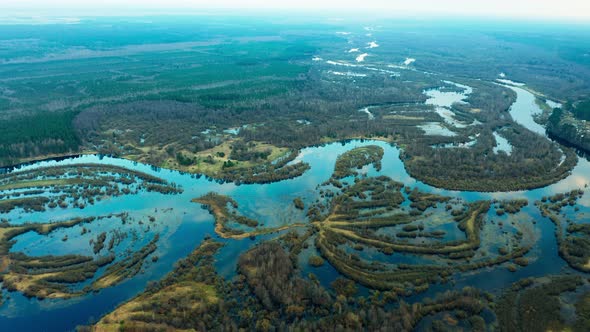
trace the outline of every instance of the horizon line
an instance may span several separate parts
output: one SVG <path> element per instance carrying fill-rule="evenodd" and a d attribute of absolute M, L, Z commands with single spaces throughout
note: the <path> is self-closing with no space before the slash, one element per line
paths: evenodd
<path fill-rule="evenodd" d="M 179 9 L 162 11 L 161 9 L 153 8 L 138 11 L 130 9 L 120 10 L 97 10 L 87 9 L 63 10 L 52 8 L 48 8 L 32 10 L 3 10 L 0 4 L 0 19 L 43 18 L 82 18 L 80 19 L 111 17 L 115 18 L 134 17 L 196 16 L 250 16 L 254 12 L 260 17 L 271 15 L 291 16 L 296 17 L 304 14 L 309 18 L 320 18 L 333 21 L 344 20 L 351 20 L 364 21 L 374 19 L 386 19 L 391 18 L 415 21 L 434 19 L 441 21 L 449 21 L 455 19 L 477 20 L 489 22 L 521 20 L 525 23 L 541 23 L 546 22 L 570 25 L 590 25 L 590 20 L 585 17 L 545 16 L 524 17 L 520 15 L 504 15 L 500 14 L 488 15 L 476 13 L 445 13 L 429 11 L 424 12 L 408 11 L 397 11 L 393 13 L 386 13 L 373 9 L 366 8 L 357 10 L 340 8 L 329 14 L 319 13 L 314 9 L 296 8 L 251 8 L 247 7 L 239 8 L 205 8 L 201 9 L 193 8 L 183 10 Z M 373 15 L 372 17 L 358 15 Z"/>

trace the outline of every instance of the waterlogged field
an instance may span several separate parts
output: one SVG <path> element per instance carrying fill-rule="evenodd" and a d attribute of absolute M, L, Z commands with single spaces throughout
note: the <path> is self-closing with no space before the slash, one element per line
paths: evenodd
<path fill-rule="evenodd" d="M 14 38 L 0 40 L 0 161 L 1 165 L 60 156 L 4 169 L 0 179 L 0 330 L 167 330 L 171 329 L 246 330 L 506 330 L 588 330 L 590 313 L 590 227 L 590 161 L 548 137 L 538 121 L 551 108 L 588 91 L 586 66 L 569 48 L 549 32 L 540 43 L 525 33 L 515 40 L 482 26 L 481 31 L 460 35 L 454 28 L 414 27 L 406 22 L 393 26 L 353 26 L 331 22 L 313 25 L 266 23 L 237 18 L 231 23 L 209 16 L 201 26 L 187 18 L 140 21 L 134 19 L 81 21 L 79 26 L 52 25 L 44 32 L 29 24 L 0 26 Z M 537 63 L 519 63 L 536 46 Z M 466 45 L 449 52 L 448 44 Z"/>

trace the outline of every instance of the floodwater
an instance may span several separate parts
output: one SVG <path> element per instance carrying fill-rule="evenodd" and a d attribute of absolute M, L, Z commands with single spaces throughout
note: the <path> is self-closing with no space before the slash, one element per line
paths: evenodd
<path fill-rule="evenodd" d="M 176 195 L 164 195 L 152 192 L 141 192 L 135 195 L 113 197 L 88 206 L 84 209 L 49 209 L 43 212 L 24 213 L 21 209 L 0 216 L 13 223 L 58 221 L 75 217 L 100 216 L 127 211 L 134 222 L 123 224 L 114 217 L 83 225 L 92 231 L 82 236 L 80 226 L 61 229 L 47 236 L 29 233 L 18 236 L 12 252 L 22 251 L 32 256 L 73 253 L 93 255 L 87 242 L 101 232 L 117 230 L 131 234 L 115 249 L 122 252 L 128 249 L 137 249 L 151 240 L 156 233 L 161 234 L 155 254 L 159 259 L 144 266 L 143 272 L 120 284 L 79 298 L 68 300 L 42 300 L 28 299 L 16 292 L 10 293 L 3 291 L 4 304 L 0 308 L 0 330 L 47 331 L 72 330 L 77 325 L 90 323 L 142 291 L 148 282 L 160 279 L 173 268 L 174 263 L 191 252 L 206 235 L 214 235 L 214 218 L 198 204 L 191 203 L 191 199 L 201 196 L 211 191 L 230 196 L 238 202 L 240 213 L 257 220 L 266 227 L 297 223 L 305 220 L 305 211 L 297 210 L 292 203 L 294 198 L 301 197 L 307 206 L 320 198 L 317 187 L 331 177 L 337 156 L 358 146 L 377 145 L 385 149 L 380 172 L 371 166 L 363 169 L 367 176 L 385 175 L 408 186 L 428 192 L 455 197 L 468 201 L 496 199 L 527 198 L 531 204 L 521 212 L 527 221 L 536 220 L 534 227 L 535 241 L 530 265 L 512 273 L 502 266 L 484 269 L 454 277 L 454 284 L 436 285 L 426 292 L 407 300 L 412 301 L 433 296 L 435 291 L 460 288 L 469 285 L 492 291 L 496 291 L 523 277 L 548 275 L 567 269 L 567 264 L 558 256 L 553 225 L 549 220 L 542 218 L 532 203 L 544 196 L 581 188 L 590 182 L 590 162 L 581 158 L 569 177 L 547 187 L 526 191 L 498 193 L 451 191 L 433 187 L 416 180 L 407 173 L 396 146 L 381 141 L 355 140 L 302 149 L 295 161 L 309 162 L 311 168 L 300 177 L 264 185 L 236 185 L 232 183 L 221 184 L 203 177 L 155 167 L 122 159 L 89 155 L 30 164 L 13 171 L 56 165 L 91 163 L 121 166 L 154 175 L 183 187 L 184 193 Z M 270 235 L 252 240 L 223 240 L 227 245 L 218 253 L 216 267 L 220 274 L 227 277 L 235 275 L 237 259 L 239 254 L 261 240 L 274 237 Z M 515 120 L 531 130 L 543 135 L 545 130 L 532 120 L 532 115 L 540 111 L 531 93 L 518 87 L 511 87 L 519 96 L 510 111 Z M 327 263 L 321 268 L 313 270 L 323 284 L 328 284 L 338 273 Z M 590 199 L 587 193 L 580 202 L 581 209 L 578 213 L 590 213 Z M 378 258 L 394 263 L 413 259 L 395 255 Z M 492 249 L 497 238 L 490 229 L 484 239 Z M 465 94 L 458 94 L 446 100 L 447 107 L 463 99 Z M 138 223 L 154 215 L 157 220 L 154 224 Z M 310 247 L 301 255 L 308 255 L 316 249 Z M 302 263 L 303 275 L 311 268 Z M 368 251 L 363 254 L 377 257 L 378 253 Z M 496 138 L 499 145 L 506 151 L 508 147 Z M 61 239 L 66 235 L 70 239 L 65 242 Z M 441 225 L 445 230 L 450 226 Z"/>
<path fill-rule="evenodd" d="M 494 137 L 496 142 L 496 146 L 493 148 L 493 152 L 497 154 L 498 152 L 502 151 L 509 155 L 512 153 L 512 146 L 507 139 L 501 136 L 498 132 L 494 131 L 493 134 Z"/>

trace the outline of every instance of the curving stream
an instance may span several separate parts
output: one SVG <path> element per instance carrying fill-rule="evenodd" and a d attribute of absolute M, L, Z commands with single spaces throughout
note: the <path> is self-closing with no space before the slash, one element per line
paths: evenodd
<path fill-rule="evenodd" d="M 522 211 L 531 218 L 539 221 L 536 225 L 537 240 L 532 254 L 538 258 L 528 266 L 513 273 L 502 267 L 483 269 L 469 274 L 457 276 L 455 285 L 436 285 L 426 292 L 408 300 L 411 301 L 430 296 L 439 291 L 469 285 L 493 291 L 523 277 L 557 273 L 568 265 L 558 256 L 551 221 L 542 218 L 532 203 L 544 196 L 584 187 L 590 180 L 590 162 L 581 158 L 570 176 L 559 182 L 543 188 L 527 191 L 499 193 L 489 193 L 450 191 L 433 187 L 418 181 L 408 175 L 400 158 L 398 148 L 382 141 L 356 140 L 344 143 L 337 143 L 303 149 L 297 159 L 310 163 L 311 169 L 298 178 L 262 185 L 248 185 L 220 184 L 201 177 L 116 158 L 88 155 L 57 161 L 45 161 L 23 166 L 19 170 L 55 165 L 94 163 L 121 166 L 151 174 L 182 186 L 184 193 L 177 195 L 165 195 L 147 192 L 113 198 L 90 205 L 83 209 L 49 209 L 44 212 L 23 213 L 18 210 L 1 216 L 16 224 L 27 222 L 44 222 L 80 216 L 94 216 L 125 212 L 140 218 L 157 213 L 159 222 L 148 231 L 138 233 L 137 246 L 149 240 L 157 232 L 161 235 L 157 253 L 160 259 L 147 265 L 142 273 L 123 283 L 80 298 L 68 300 L 30 300 L 16 292 L 3 294 L 5 302 L 0 308 L 0 328 L 14 330 L 70 330 L 81 324 L 87 324 L 143 290 L 147 282 L 159 279 L 172 269 L 174 263 L 192 251 L 207 234 L 214 235 L 214 221 L 212 216 L 198 204 L 191 203 L 191 199 L 201 196 L 211 191 L 230 196 L 238 202 L 242 213 L 269 227 L 299 222 L 305 219 L 305 211 L 297 210 L 292 203 L 294 198 L 302 197 L 307 206 L 319 198 L 317 186 L 330 178 L 338 155 L 353 148 L 365 145 L 377 145 L 385 149 L 380 172 L 369 166 L 363 170 L 369 175 L 386 175 L 411 187 L 417 187 L 423 191 L 461 198 L 467 201 L 524 197 L 531 203 Z M 57 230 L 55 236 L 42 236 L 31 232 L 18 236 L 12 251 L 22 251 L 31 256 L 52 254 L 81 253 L 89 254 L 88 237 L 81 237 L 78 227 Z M 544 134 L 544 129 L 533 121 L 532 115 L 540 111 L 532 94 L 522 88 L 510 87 L 519 95 L 510 112 L 515 120 L 535 132 Z M 238 254 L 269 236 L 258 236 L 255 240 L 223 240 L 228 243 L 218 254 L 217 267 L 222 276 L 231 277 L 235 272 Z M 313 272 L 327 285 L 338 273 L 327 264 Z M 89 224 L 93 234 L 118 227 L 107 220 Z M 579 203 L 583 212 L 590 212 L 590 200 L 587 194 Z M 64 243 L 61 238 L 67 234 L 72 240 L 80 237 L 79 241 L 71 240 Z M 306 274 L 308 267 L 304 267 L 302 273 Z"/>

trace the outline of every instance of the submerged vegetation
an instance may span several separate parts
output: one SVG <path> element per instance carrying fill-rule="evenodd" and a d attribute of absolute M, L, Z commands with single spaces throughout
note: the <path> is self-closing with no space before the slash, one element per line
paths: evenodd
<path fill-rule="evenodd" d="M 0 25 L 6 36 L 0 43 L 0 166 L 73 155 L 77 157 L 0 169 L 0 330 L 25 327 L 67 330 L 80 323 L 79 331 L 493 331 L 590 330 L 590 231 L 588 194 L 576 189 L 588 184 L 588 163 L 555 137 L 583 146 L 588 140 L 590 78 L 586 39 L 556 26 L 542 31 L 515 26 L 504 32 L 482 25 L 467 33 L 451 24 L 375 21 L 362 26 L 339 20 L 301 24 L 284 23 L 282 19 L 225 18 L 213 15 L 198 17 L 150 18 L 150 24 L 127 18 L 81 18 L 78 24 Z M 54 320 L 54 316 L 72 315 L 71 322 Z M 546 129 L 526 119 L 546 121 Z"/>
<path fill-rule="evenodd" d="M 113 286 L 138 274 L 140 271 L 146 258 L 154 252 L 157 248 L 157 243 L 159 239 L 159 235 L 157 233 L 151 241 L 138 251 L 124 259 L 114 264 L 108 266 L 102 276 L 92 283 L 92 290 L 99 290 L 104 288 Z"/>
<path fill-rule="evenodd" d="M 429 231 L 428 226 L 434 215 L 429 209 L 437 209 L 438 204 L 448 202 L 450 198 L 409 190 L 408 196 L 416 210 L 404 212 L 399 209 L 400 205 L 405 199 L 401 191 L 403 185 L 385 177 L 363 179 L 343 191 L 342 195 L 335 198 L 328 215 L 314 224 L 318 229 L 316 244 L 321 255 L 342 274 L 370 288 L 382 290 L 393 290 L 399 294 L 409 294 L 426 290 L 430 283 L 443 281 L 455 271 L 464 272 L 505 263 L 522 256 L 529 252 L 531 239 L 527 239 L 507 252 L 494 257 L 478 255 L 477 251 L 481 246 L 480 234 L 484 223 L 484 217 L 490 207 L 490 203 L 485 201 L 466 204 L 455 210 L 443 212 L 465 233 L 465 240 L 444 241 L 444 232 L 434 230 Z M 386 264 L 379 261 L 365 262 L 359 255 L 351 254 L 344 248 L 357 245 L 377 249 L 386 255 L 407 254 L 426 256 L 435 255 L 439 257 L 430 264 L 413 265 L 409 264 Z M 387 230 L 392 227 L 399 229 L 394 235 Z M 435 241 L 425 239 L 441 239 Z"/>
<path fill-rule="evenodd" d="M 581 190 L 574 190 L 567 193 L 562 193 L 554 195 L 536 203 L 543 216 L 549 218 L 555 225 L 555 234 L 559 248 L 559 255 L 573 268 L 585 272 L 590 272 L 590 224 L 582 223 L 575 223 L 568 219 L 561 213 L 562 209 L 574 207 L 577 201 L 585 193 Z"/>
<path fill-rule="evenodd" d="M 80 217 L 58 222 L 32 222 L 20 223 L 10 222 L 15 212 L 25 215 L 30 212 L 61 211 L 67 216 L 75 209 L 80 210 L 113 197 L 137 195 L 142 192 L 164 195 L 177 195 L 183 191 L 180 187 L 161 178 L 145 173 L 113 165 L 85 164 L 71 164 L 73 165 L 53 166 L 12 172 L 0 176 L 0 212 L 7 216 L 0 225 L 0 254 L 2 287 L 10 291 L 17 291 L 28 297 L 43 298 L 68 298 L 79 297 L 115 285 L 131 278 L 141 271 L 147 258 L 157 249 L 158 235 L 141 249 L 134 250 L 135 243 L 141 242 L 132 224 L 139 225 L 144 224 L 125 212 L 93 217 Z M 71 246 L 84 253 L 78 254 L 52 254 L 32 255 L 23 251 L 11 251 L 21 236 L 26 237 L 35 232 L 40 238 L 49 239 L 60 235 L 63 249 Z M 124 226 L 120 229 L 107 228 L 94 236 L 89 232 L 97 224 L 108 225 L 117 221 Z M 89 238 L 87 251 L 81 250 L 79 238 L 75 236 L 74 229 L 79 229 L 79 236 Z M 145 229 L 157 228 L 156 217 L 148 216 L 150 223 Z M 128 249 L 124 252 L 118 252 L 117 248 L 123 241 Z"/>
<path fill-rule="evenodd" d="M 528 204 L 528 200 L 526 199 L 515 199 L 511 200 L 505 200 L 497 202 L 496 213 L 500 216 L 506 213 L 509 214 L 515 214 L 521 211 L 522 208 L 527 206 Z"/>
<path fill-rule="evenodd" d="M 369 288 L 392 292 L 399 296 L 407 296 L 415 292 L 422 292 L 429 288 L 429 284 L 447 280 L 455 272 L 466 272 L 511 262 L 524 267 L 528 261 L 522 257 L 528 253 L 534 239 L 527 229 L 506 235 L 514 245 L 503 249 L 496 256 L 489 254 L 482 243 L 481 234 L 491 202 L 483 201 L 468 204 L 448 197 L 424 193 L 416 189 L 404 188 L 403 184 L 384 176 L 372 178 L 357 179 L 354 184 L 340 187 L 342 192 L 336 195 L 327 206 L 319 204 L 310 207 L 308 214 L 314 222 L 309 225 L 295 224 L 277 228 L 256 228 L 257 224 L 239 213 L 237 203 L 228 197 L 211 193 L 193 201 L 205 205 L 215 218 L 216 233 L 225 238 L 243 238 L 287 229 L 296 226 L 310 228 L 307 237 L 312 238 L 321 257 L 313 256 L 309 257 L 309 265 L 316 267 L 322 266 L 325 260 L 343 275 Z M 381 252 L 384 256 L 401 254 L 421 256 L 431 261 L 430 264 L 388 264 L 381 259 L 365 260 L 361 254 L 352 254 L 348 248 L 363 251 L 366 247 Z M 456 226 L 464 235 L 464 240 L 447 240 L 445 231 L 436 228 L 432 221 L 441 219 Z M 504 203 L 507 209 L 515 210 L 525 204 L 520 200 Z M 232 223 L 246 225 L 255 230 L 247 231 L 238 228 L 228 228 Z M 412 210 L 406 212 L 402 206 L 407 199 Z M 334 183 L 328 182 L 324 186 L 331 187 Z"/>
<path fill-rule="evenodd" d="M 76 164 L 72 165 L 49 167 L 14 172 L 4 175 L 0 175 L 0 213 L 7 213 L 15 209 L 19 208 L 25 211 L 42 211 L 59 208 L 64 209 L 70 207 L 83 209 L 87 206 L 104 199 L 125 195 L 136 194 L 141 191 L 155 192 L 172 195 L 182 193 L 182 188 L 155 176 L 121 167 L 109 165 L 89 164 Z"/>
<path fill-rule="evenodd" d="M 257 221 L 237 213 L 236 210 L 238 206 L 237 202 L 229 197 L 214 193 L 210 193 L 202 197 L 191 200 L 195 203 L 200 203 L 215 217 L 215 232 L 223 238 L 232 238 L 237 239 L 278 232 L 294 227 L 302 226 L 302 224 L 296 224 L 288 225 L 272 228 L 268 228 L 258 227 Z M 254 230 L 244 230 L 231 227 L 231 223 L 236 223 Z"/>
<path fill-rule="evenodd" d="M 11 247 L 15 244 L 14 238 L 28 232 L 35 232 L 41 235 L 48 235 L 60 228 L 69 228 L 74 226 L 93 222 L 97 219 L 104 219 L 108 217 L 93 218 L 79 218 L 68 221 L 44 224 L 37 224 L 13 225 L 3 224 L 0 228 L 0 251 L 1 266 L 4 268 L 1 276 L 2 287 L 9 290 L 22 292 L 26 297 L 47 298 L 68 298 L 82 295 L 90 291 L 89 289 L 81 290 L 75 290 L 68 288 L 68 284 L 75 284 L 92 278 L 100 268 L 110 264 L 114 261 L 115 256 L 111 254 L 100 256 L 96 258 L 79 255 L 72 255 L 56 256 L 52 255 L 31 257 L 19 252 L 10 252 Z M 96 290 L 109 286 L 105 284 L 98 284 L 92 287 Z M 110 218 L 122 216 L 107 216 Z"/>
<path fill-rule="evenodd" d="M 21 252 L 12 252 L 11 249 L 16 242 L 15 238 L 29 232 L 33 232 L 45 236 L 52 236 L 55 231 L 65 228 L 82 227 L 86 224 L 112 222 L 117 219 L 123 221 L 129 217 L 125 214 L 86 218 L 78 218 L 66 221 L 42 224 L 34 223 L 19 225 L 11 225 L 6 223 L 0 224 L 0 262 L 2 287 L 10 291 L 18 291 L 27 297 L 34 297 L 39 299 L 50 298 L 68 298 L 77 297 L 115 285 L 132 277 L 140 271 L 147 257 L 157 249 L 158 234 L 145 246 L 136 252 L 129 252 L 129 256 L 119 259 L 112 251 L 113 243 L 109 244 L 109 252 L 100 256 L 94 241 L 95 257 L 75 254 L 63 255 L 30 256 Z M 90 285 L 80 289 L 74 285 L 91 280 Z M 101 268 L 105 268 L 96 280 L 95 277 Z M 100 233 L 99 238 L 103 237 L 104 233 Z M 116 241 L 112 236 L 111 241 Z"/>
<path fill-rule="evenodd" d="M 203 330 L 236 329 L 279 330 L 290 329 L 337 330 L 390 328 L 398 330 L 447 329 L 461 328 L 479 330 L 494 326 L 501 329 L 510 321 L 523 319 L 506 312 L 507 299 L 472 288 L 455 288 L 458 277 L 485 273 L 486 269 L 517 271 L 535 262 L 534 244 L 538 235 L 531 229 L 532 221 L 522 217 L 529 201 L 521 198 L 469 201 L 410 186 L 386 176 L 371 176 L 355 171 L 360 166 L 380 162 L 384 151 L 369 145 L 369 150 L 354 149 L 336 159 L 336 171 L 353 172 L 339 179 L 327 172 L 331 179 L 317 186 L 314 194 L 284 198 L 285 208 L 304 220 L 288 219 L 282 224 L 263 222 L 250 210 L 238 202 L 241 198 L 211 192 L 191 201 L 200 204 L 213 216 L 215 233 L 225 241 L 249 239 L 254 241 L 251 248 L 236 255 L 236 275 L 229 278 L 219 275 L 215 260 L 223 245 L 209 237 L 161 280 L 147 286 L 145 291 L 104 316 L 95 326 L 79 328 L 100 331 L 198 328 Z M 69 298 L 83 296 L 134 278 L 158 259 L 159 236 L 153 210 L 139 221 L 153 235 L 126 233 L 124 229 L 88 233 L 87 226 L 100 220 L 77 220 L 55 224 L 35 224 L 20 226 L 4 222 L 11 235 L 3 241 L 5 249 L 3 288 L 37 298 Z M 58 174 L 120 178 L 130 189 L 141 186 L 146 194 L 150 185 L 177 188 L 177 186 L 146 174 L 125 175 L 124 170 L 75 165 L 68 168 L 54 168 L 6 174 L 4 196 L 16 191 L 40 190 L 44 192 L 69 178 Z M 89 236 L 87 255 L 36 256 L 10 250 L 19 235 L 32 231 L 42 235 L 51 235 L 57 228 L 81 228 L 57 238 L 64 245 L 77 242 L 76 234 Z M 539 205 L 558 216 L 567 208 L 574 208 L 583 191 L 546 197 Z M 124 255 L 118 257 L 116 248 L 127 236 L 142 239 Z M 584 225 L 567 227 L 569 236 L 581 238 L 587 233 Z M 120 214 L 103 220 L 121 220 L 121 225 L 130 225 L 130 215 Z M 556 326 L 554 317 L 539 321 L 539 326 Z M 555 298 L 546 301 L 548 310 L 555 316 Z M 581 246 L 572 245 L 567 248 L 568 255 L 577 255 L 575 249 L 586 250 Z M 327 269 L 338 275 L 328 281 L 321 276 Z M 78 186 L 77 181 L 66 182 L 62 186 Z M 438 288 L 454 290 L 439 293 Z M 574 240 L 565 237 L 560 243 Z M 131 189 L 126 195 L 139 193 Z M 576 281 L 576 289 L 584 286 Z M 584 260 L 572 260 L 577 264 Z"/>

